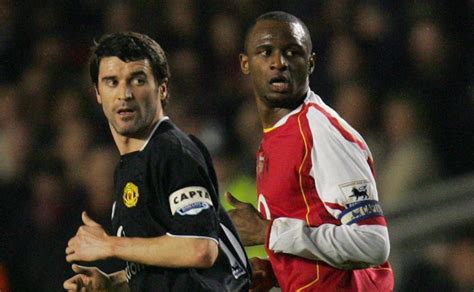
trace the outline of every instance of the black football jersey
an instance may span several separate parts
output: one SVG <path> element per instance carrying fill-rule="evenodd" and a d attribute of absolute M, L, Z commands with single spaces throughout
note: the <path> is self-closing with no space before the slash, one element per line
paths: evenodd
<path fill-rule="evenodd" d="M 128 262 L 125 270 L 131 291 L 248 291 L 251 277 L 250 265 L 238 236 L 229 218 L 219 203 L 216 177 L 209 154 L 206 149 L 199 140 L 182 132 L 165 117 L 159 123 L 142 149 L 122 156 L 115 174 L 116 197 L 112 213 L 112 225 L 117 236 L 132 237 L 156 237 L 164 235 L 210 238 L 219 242 L 219 255 L 213 267 L 206 269 L 181 269 L 165 268 Z"/>

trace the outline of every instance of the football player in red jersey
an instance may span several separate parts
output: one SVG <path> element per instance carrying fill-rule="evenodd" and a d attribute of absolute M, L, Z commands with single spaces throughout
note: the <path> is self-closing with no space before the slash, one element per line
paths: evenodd
<path fill-rule="evenodd" d="M 270 264 L 266 264 L 260 259 L 253 259 L 254 277 L 254 291 L 266 291 L 275 283 L 284 291 L 392 291 L 394 284 L 392 269 L 387 261 L 390 247 L 386 222 L 379 202 L 373 171 L 373 161 L 369 148 L 361 136 L 317 95 L 309 88 L 309 76 L 315 67 L 315 61 L 310 34 L 303 22 L 294 16 L 284 12 L 269 12 L 257 18 L 246 34 L 245 51 L 240 56 L 242 73 L 251 77 L 258 113 L 264 130 L 264 134 L 257 155 L 257 178 L 258 212 L 250 205 L 239 201 L 226 192 L 227 199 L 235 208 L 230 215 L 242 238 L 245 245 L 265 244 Z M 278 283 L 271 280 L 274 275 Z"/>

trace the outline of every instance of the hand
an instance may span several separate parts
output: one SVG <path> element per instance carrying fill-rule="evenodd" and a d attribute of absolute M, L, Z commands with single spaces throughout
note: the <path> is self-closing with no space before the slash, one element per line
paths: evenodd
<path fill-rule="evenodd" d="M 66 259 L 68 262 L 79 261 L 92 261 L 105 259 L 111 256 L 111 250 L 109 237 L 101 225 L 90 219 L 86 212 L 82 212 L 82 220 L 84 225 L 80 226 L 75 236 L 69 240 L 66 250 Z"/>
<path fill-rule="evenodd" d="M 108 291 L 111 282 L 109 276 L 97 268 L 95 267 L 88 267 L 72 264 L 72 270 L 77 274 L 70 278 L 66 280 L 63 284 L 64 289 L 68 291 Z"/>
<path fill-rule="evenodd" d="M 263 218 L 263 217 L 251 204 L 242 202 L 235 198 L 229 192 L 225 192 L 225 196 L 227 200 L 235 209 L 229 210 L 228 213 L 233 222 L 245 246 L 264 244 L 265 243 L 267 227 L 268 227 L 270 221 Z"/>
<path fill-rule="evenodd" d="M 278 285 L 275 277 L 273 271 L 271 264 L 268 260 L 264 260 L 259 258 L 252 258 L 249 260 L 252 267 L 253 274 L 253 278 L 252 285 L 249 292 L 265 292 Z"/>

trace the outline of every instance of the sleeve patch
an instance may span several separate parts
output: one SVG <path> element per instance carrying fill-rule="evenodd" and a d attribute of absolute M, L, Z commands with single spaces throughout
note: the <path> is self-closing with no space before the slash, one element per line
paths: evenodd
<path fill-rule="evenodd" d="M 362 201 L 356 203 L 350 204 L 347 209 L 346 209 L 340 214 L 338 218 L 341 222 L 343 224 L 349 225 L 357 222 L 364 219 L 380 216 L 384 216 L 380 205 L 378 201 L 374 200 L 366 200 Z"/>
<path fill-rule="evenodd" d="M 183 215 L 197 215 L 203 210 L 210 208 L 210 206 L 213 206 L 211 198 L 206 188 L 198 186 L 190 186 L 178 190 L 174 192 L 169 196 L 170 209 L 173 216 L 176 213 Z"/>
<path fill-rule="evenodd" d="M 372 191 L 372 187 L 370 183 L 366 180 L 358 180 L 360 181 L 355 181 L 340 185 L 339 187 L 340 187 L 342 193 L 347 201 L 348 202 L 355 202 L 363 200 L 373 199 Z"/>

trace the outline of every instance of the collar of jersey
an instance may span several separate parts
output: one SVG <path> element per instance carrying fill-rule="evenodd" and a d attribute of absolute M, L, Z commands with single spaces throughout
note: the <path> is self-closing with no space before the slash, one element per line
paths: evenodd
<path fill-rule="evenodd" d="M 140 148 L 139 152 L 143 151 L 149 142 L 151 138 L 161 123 L 166 120 L 169 120 L 169 118 L 168 116 L 164 116 L 159 120 L 151 132 L 149 136 L 142 147 Z"/>

